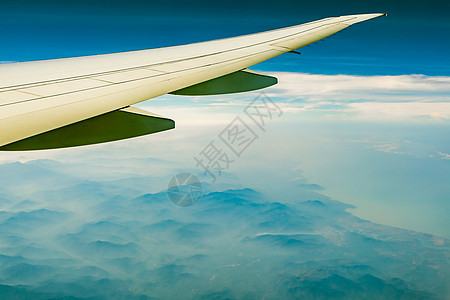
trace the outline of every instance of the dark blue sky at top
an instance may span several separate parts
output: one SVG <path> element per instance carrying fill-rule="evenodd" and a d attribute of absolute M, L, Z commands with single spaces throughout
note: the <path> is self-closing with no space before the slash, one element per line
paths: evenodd
<path fill-rule="evenodd" d="M 76 56 L 143 49 L 189 43 L 246 34 L 288 26 L 331 16 L 360 13 L 385 12 L 390 16 L 358 24 L 323 41 L 301 50 L 302 56 L 287 54 L 263 63 L 253 68 L 265 71 L 288 71 L 333 74 L 339 73 L 369 75 L 378 74 L 407 74 L 450 75 L 450 60 L 447 52 L 450 47 L 450 1 L 391 1 L 385 0 L 366 3 L 359 1 L 301 1 L 297 0 L 261 1 L 121 1 L 10 1 L 1 0 L 0 5 L 0 32 L 2 43 L 0 50 L 0 61 L 21 61 Z"/>

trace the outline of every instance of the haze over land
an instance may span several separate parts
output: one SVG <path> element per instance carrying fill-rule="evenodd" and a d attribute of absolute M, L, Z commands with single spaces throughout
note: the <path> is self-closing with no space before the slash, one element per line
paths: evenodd
<path fill-rule="evenodd" d="M 146 167 L 153 166 L 165 173 L 173 168 L 173 163 L 147 157 L 104 159 L 99 167 L 89 156 L 74 163 L 63 163 L 56 160 L 35 160 L 24 163 L 7 163 L 0 165 L 0 180 L 4 183 L 1 196 L 0 233 L 0 292 L 9 300 L 20 296 L 41 299 L 69 296 L 76 298 L 105 299 L 171 299 L 183 294 L 185 298 L 252 299 L 284 297 L 318 299 L 329 297 L 336 299 L 444 299 L 448 292 L 449 264 L 449 240 L 436 236 L 398 229 L 361 220 L 345 211 L 349 206 L 320 194 L 321 187 L 307 182 L 301 175 L 298 179 L 296 198 L 271 197 L 249 188 L 233 188 L 228 184 L 204 184 L 204 195 L 193 207 L 181 208 L 170 202 L 165 192 L 145 193 L 157 186 L 161 178 L 148 172 L 140 173 Z M 123 164 L 131 167 L 124 172 Z M 102 179 L 100 173 L 109 174 Z"/>

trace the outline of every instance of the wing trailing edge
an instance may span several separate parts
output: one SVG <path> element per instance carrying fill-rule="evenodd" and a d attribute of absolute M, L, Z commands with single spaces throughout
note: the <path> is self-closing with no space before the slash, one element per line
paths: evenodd
<path fill-rule="evenodd" d="M 34 136 L 0 147 L 0 151 L 16 151 L 39 150 L 63 148 L 95 144 L 120 140 L 155 133 L 175 128 L 175 121 L 133 107 L 129 107 L 123 109 L 111 112 L 53 130 Z"/>

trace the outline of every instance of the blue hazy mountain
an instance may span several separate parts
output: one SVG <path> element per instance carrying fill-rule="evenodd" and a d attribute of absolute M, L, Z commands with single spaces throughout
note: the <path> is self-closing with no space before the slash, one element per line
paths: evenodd
<path fill-rule="evenodd" d="M 305 192 L 296 199 L 270 198 L 250 188 L 222 189 L 218 186 L 205 184 L 205 193 L 194 206 L 186 208 L 176 207 L 168 198 L 166 192 L 146 193 L 131 185 L 136 175 L 131 174 L 103 181 L 81 179 L 63 168 L 56 162 L 46 161 L 0 165 L 1 183 L 0 242 L 0 299 L 262 299 L 448 299 L 450 271 L 448 259 L 450 253 L 449 240 L 432 235 L 385 226 L 359 219 L 346 211 L 351 206 L 330 199 L 318 192 L 322 189 L 305 185 Z M 25 182 L 21 187 L 18 178 L 30 178 L 44 174 L 33 184 Z M 14 177 L 7 176 L 8 172 L 14 172 Z"/>

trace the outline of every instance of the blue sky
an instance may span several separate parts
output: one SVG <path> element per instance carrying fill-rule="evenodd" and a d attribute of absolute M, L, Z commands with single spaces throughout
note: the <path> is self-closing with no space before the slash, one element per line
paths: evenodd
<path fill-rule="evenodd" d="M 328 295 L 356 298 L 358 291 L 386 298 L 401 294 L 413 297 L 444 299 L 448 296 L 450 228 L 448 213 L 450 209 L 450 66 L 449 56 L 450 3 L 446 1 L 379 1 L 372 3 L 357 1 L 323 1 L 319 2 L 283 1 L 188 1 L 145 2 L 141 1 L 0 1 L 0 61 L 23 61 L 98 54 L 175 45 L 258 32 L 332 16 L 359 13 L 386 12 L 389 16 L 355 25 L 319 43 L 300 49 L 301 55 L 286 54 L 251 68 L 278 77 L 279 84 L 260 92 L 204 97 L 163 96 L 138 104 L 140 108 L 174 119 L 177 125 L 175 130 L 130 140 L 71 149 L 0 153 L 0 294 L 38 298 L 71 296 L 75 297 L 144 299 L 169 298 L 178 292 L 193 298 L 259 298 L 282 294 L 289 298 L 310 297 L 317 289 Z M 212 141 L 226 149 L 219 135 L 237 116 L 243 119 L 259 136 L 254 143 L 223 172 L 214 184 L 193 159 Z M 170 178 L 181 172 L 195 173 L 204 184 L 204 196 L 191 208 L 177 208 L 167 199 L 165 191 Z M 251 122 L 243 111 L 258 96 L 268 97 L 283 111 L 282 115 L 271 120 L 263 130 Z"/>
<path fill-rule="evenodd" d="M 389 14 L 389 18 L 383 18 L 355 26 L 314 46 L 302 49 L 304 56 L 296 57 L 286 55 L 262 64 L 261 69 L 275 71 L 295 71 L 331 74 L 343 73 L 369 75 L 378 74 L 407 74 L 450 75 L 449 60 L 445 50 L 450 46 L 448 37 L 450 4 L 446 1 L 378 1 L 374 3 L 364 3 L 353 1 L 321 1 L 320 5 L 307 1 L 228 1 L 224 3 L 205 1 L 168 1 L 164 2 L 124 1 L 2 1 L 0 5 L 0 35 L 4 41 L 8 41 L 0 50 L 0 61 L 19 61 L 74 56 L 142 49 L 201 41 L 250 33 L 282 27 L 331 16 L 358 13 L 385 12 Z"/>

